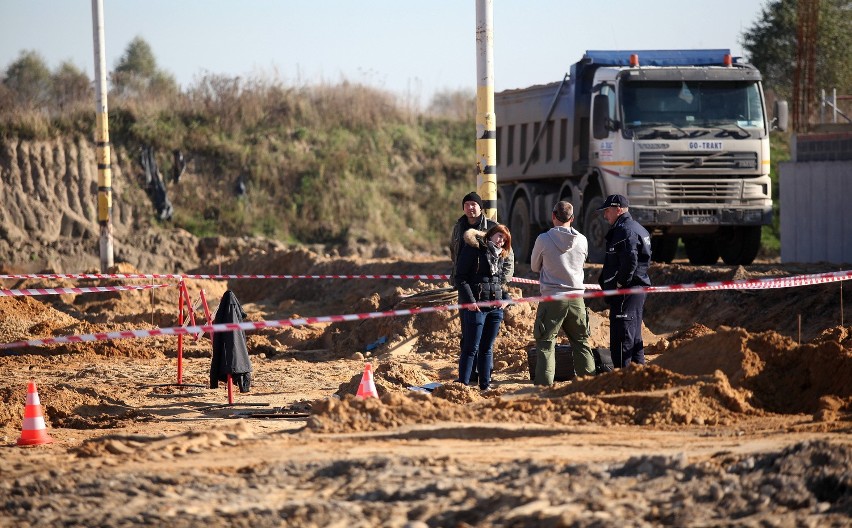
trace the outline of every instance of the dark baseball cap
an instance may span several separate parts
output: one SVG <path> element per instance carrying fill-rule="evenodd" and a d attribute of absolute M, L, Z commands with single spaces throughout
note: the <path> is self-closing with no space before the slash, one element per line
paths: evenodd
<path fill-rule="evenodd" d="M 606 209 L 610 207 L 618 207 L 625 208 L 629 207 L 629 201 L 625 196 L 617 194 L 613 194 L 608 196 L 604 202 L 596 211 L 600 211 Z"/>

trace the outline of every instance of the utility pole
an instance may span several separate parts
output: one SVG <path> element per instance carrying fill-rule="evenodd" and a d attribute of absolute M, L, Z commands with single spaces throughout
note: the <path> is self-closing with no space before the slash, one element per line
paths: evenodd
<path fill-rule="evenodd" d="M 104 35 L 103 8 L 102 0 L 92 0 L 92 10 L 94 41 L 94 52 L 96 100 L 96 129 L 95 134 L 98 175 L 98 220 L 100 227 L 100 268 L 102 273 L 106 273 L 114 264 L 113 255 L 113 243 L 111 219 L 112 198 L 111 181 L 111 146 L 109 140 L 106 73 Z"/>
<path fill-rule="evenodd" d="M 496 128 L 496 117 L 494 111 L 493 52 L 493 0 L 476 0 L 477 85 L 476 108 L 476 141 L 477 189 L 483 200 L 484 215 L 491 220 L 497 221 Z"/>
<path fill-rule="evenodd" d="M 815 89 L 816 49 L 818 37 L 818 31 L 820 0 L 797 0 L 797 8 L 796 61 L 794 70 L 793 89 L 793 129 L 800 134 L 809 131 L 813 103 L 816 96 Z"/>

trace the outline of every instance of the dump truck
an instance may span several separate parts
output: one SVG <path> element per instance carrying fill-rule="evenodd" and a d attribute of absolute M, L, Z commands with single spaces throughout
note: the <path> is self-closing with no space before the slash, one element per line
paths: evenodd
<path fill-rule="evenodd" d="M 510 228 L 516 259 L 528 260 L 536 235 L 550 227 L 551 209 L 558 199 L 573 203 L 577 228 L 589 239 L 589 262 L 602 262 L 605 253 L 604 238 L 609 226 L 597 209 L 610 193 L 628 197 L 631 215 L 651 232 L 653 260 L 671 263 L 681 240 L 690 263 L 704 266 L 721 260 L 730 265 L 750 265 L 760 250 L 762 226 L 772 222 L 769 131 L 786 129 L 788 117 L 786 102 L 776 102 L 774 119 L 769 119 L 759 70 L 724 49 L 693 50 L 587 51 L 560 82 L 495 93 L 497 156 L 497 217 Z"/>

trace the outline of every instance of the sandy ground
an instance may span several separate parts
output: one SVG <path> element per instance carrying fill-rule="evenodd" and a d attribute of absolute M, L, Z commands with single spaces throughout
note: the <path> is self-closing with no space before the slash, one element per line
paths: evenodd
<path fill-rule="evenodd" d="M 843 298 L 852 296 L 850 285 L 834 284 L 791 289 L 742 292 L 702 292 L 648 296 L 645 336 L 649 361 L 645 367 L 563 382 L 546 389 L 531 386 L 526 366 L 535 306 L 510 306 L 495 352 L 495 389 L 485 393 L 455 384 L 459 328 L 457 313 L 447 312 L 251 332 L 246 335 L 254 371 L 250 392 L 235 392 L 230 406 L 225 385 L 208 389 L 211 351 L 209 338 L 185 338 L 181 360 L 182 386 L 177 386 L 177 337 L 156 337 L 0 351 L 0 526 L 658 526 L 850 526 L 852 509 L 852 327 L 842 324 Z M 235 292 L 251 320 L 366 312 L 426 303 L 428 291 L 447 286 L 439 281 L 252 280 L 194 281 L 187 283 L 194 299 L 202 287 L 214 308 L 227 288 Z M 0 297 L 0 342 L 122 329 L 165 327 L 177 324 L 176 287 L 153 291 L 30 297 Z M 324 257 L 302 249 L 244 254 L 225 264 L 222 273 L 409 274 L 446 273 L 444 258 L 362 260 Z M 747 268 L 654 265 L 654 284 L 793 275 L 838 269 L 764 263 Z M 27 384 L 34 379 L 53 443 L 19 448 Z M 3 288 L 109 285 L 119 281 L 6 280 Z M 593 345 L 607 347 L 608 325 L 604 303 L 591 300 Z M 379 399 L 354 398 L 366 361 L 373 366 Z M 514 289 L 515 297 L 536 295 L 534 285 Z M 431 393 L 409 389 L 429 383 L 441 384 Z M 589 282 L 594 282 L 598 268 L 588 267 Z M 518 276 L 535 277 L 520 266 Z"/>

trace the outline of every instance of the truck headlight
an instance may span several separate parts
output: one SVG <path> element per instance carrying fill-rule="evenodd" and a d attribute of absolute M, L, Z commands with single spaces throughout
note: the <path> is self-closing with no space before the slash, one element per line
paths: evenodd
<path fill-rule="evenodd" d="M 654 196 L 654 185 L 652 180 L 634 180 L 627 184 L 627 194 L 630 201 L 631 205 L 649 205 L 653 204 Z"/>

